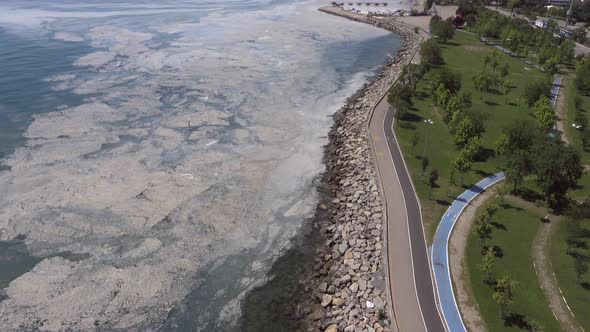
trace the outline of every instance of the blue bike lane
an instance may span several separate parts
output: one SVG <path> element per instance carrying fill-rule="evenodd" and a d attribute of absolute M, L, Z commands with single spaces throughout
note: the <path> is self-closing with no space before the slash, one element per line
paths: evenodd
<path fill-rule="evenodd" d="M 465 207 L 478 195 L 491 186 L 504 179 L 504 173 L 500 172 L 483 179 L 461 194 L 451 205 L 445 213 L 437 229 L 432 247 L 432 265 L 438 292 L 439 301 L 442 313 L 449 327 L 450 331 L 455 332 L 467 332 L 466 328 L 462 320 L 455 298 L 451 278 L 448 251 L 449 239 L 455 224 Z"/>

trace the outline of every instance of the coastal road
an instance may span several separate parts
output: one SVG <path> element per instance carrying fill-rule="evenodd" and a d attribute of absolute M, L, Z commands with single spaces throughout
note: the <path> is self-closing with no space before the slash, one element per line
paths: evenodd
<path fill-rule="evenodd" d="M 393 307 L 395 325 L 400 332 L 446 332 L 446 326 L 438 309 L 429 258 L 422 223 L 420 206 L 409 174 L 392 128 L 393 114 L 385 97 L 375 108 L 369 124 L 369 132 L 376 164 L 378 178 L 385 201 L 386 217 L 385 237 L 388 285 Z"/>

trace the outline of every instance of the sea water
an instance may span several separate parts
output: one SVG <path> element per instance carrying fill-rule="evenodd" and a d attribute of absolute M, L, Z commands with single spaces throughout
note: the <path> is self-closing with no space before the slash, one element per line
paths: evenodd
<path fill-rule="evenodd" d="M 308 234 L 300 227 L 314 215 L 323 150 L 332 115 L 399 47 L 399 37 L 376 28 L 317 12 L 323 2 L 261 1 L 125 1 L 5 1 L 0 4 L 0 206 L 0 270 L 11 272 L 2 275 L 2 286 L 7 294 L 0 303 L 5 328 L 30 323 L 30 316 L 62 328 L 83 329 L 93 327 L 207 331 L 241 329 L 259 330 L 265 318 L 276 320 L 269 311 L 254 309 L 281 293 L 281 285 L 262 292 L 271 264 L 286 252 L 285 263 L 274 268 L 286 276 L 306 262 L 290 250 L 298 234 Z M 27 282 L 37 282 L 44 291 L 32 297 L 27 291 Z M 83 292 L 85 297 L 66 298 L 72 292 Z M 242 315 L 244 300 L 249 314 Z M 118 311 L 106 310 L 112 306 L 123 308 Z M 117 296 L 104 298 L 106 292 Z"/>

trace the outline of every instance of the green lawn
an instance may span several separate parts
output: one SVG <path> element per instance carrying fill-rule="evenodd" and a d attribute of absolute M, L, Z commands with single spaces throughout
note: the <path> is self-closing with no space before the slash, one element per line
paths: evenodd
<path fill-rule="evenodd" d="M 570 139 L 570 145 L 580 152 L 583 164 L 590 164 L 590 151 L 583 150 L 581 132 L 570 125 L 574 122 L 576 112 L 574 100 L 576 96 L 581 98 L 582 102 L 582 109 L 585 111 L 590 110 L 590 97 L 585 95 L 580 94 L 574 83 L 575 73 L 568 72 L 572 73 L 562 77 L 564 78 L 566 85 L 566 90 L 559 93 L 565 92 L 567 105 L 566 112 L 565 128 L 566 134 Z"/>
<path fill-rule="evenodd" d="M 481 257 L 479 240 L 471 234 L 467 244 L 466 257 L 472 290 L 481 312 L 488 331 L 522 331 L 528 329 L 533 321 L 542 326 L 544 331 L 561 331 L 560 325 L 549 309 L 546 299 L 541 289 L 533 266 L 532 247 L 533 240 L 541 224 L 542 213 L 536 213 L 521 208 L 509 200 L 507 205 L 499 209 L 490 220 L 494 226 L 492 237 L 486 245 L 500 248 L 493 274 L 496 279 L 505 273 L 518 282 L 513 303 L 508 309 L 511 325 L 498 316 L 498 307 L 492 299 L 493 288 L 483 282 L 483 274 L 477 269 L 477 265 L 481 263 Z"/>
<path fill-rule="evenodd" d="M 449 181 L 452 162 L 457 154 L 452 135 L 433 106 L 430 83 L 430 71 L 418 84 L 414 108 L 411 114 L 412 121 L 402 121 L 394 127 L 422 204 L 423 214 L 428 240 L 432 240 L 440 218 L 449 205 L 465 188 L 460 187 L 460 174 L 455 175 L 457 185 L 450 185 Z M 544 74 L 534 68 L 526 70 L 526 64 L 502 53 L 502 62 L 508 63 L 510 67 L 509 79 L 514 83 L 515 87 L 508 95 L 484 93 L 483 97 L 475 90 L 472 77 L 483 69 L 483 60 L 486 55 L 491 53 L 496 49 L 481 43 L 476 36 L 458 30 L 455 38 L 450 44 L 442 45 L 446 67 L 462 74 L 462 91 L 471 93 L 473 105 L 471 109 L 486 115 L 485 132 L 482 138 L 484 148 L 490 152 L 498 136 L 504 128 L 518 119 L 531 118 L 530 109 L 520 99 L 526 82 L 543 78 Z M 472 171 L 465 175 L 464 181 L 465 187 L 472 185 L 487 175 L 500 171 L 497 160 L 489 159 L 474 163 Z M 432 200 L 428 199 L 427 175 L 421 176 L 421 162 L 419 158 L 423 153 L 429 158 L 430 166 L 426 173 L 433 167 L 438 169 L 440 174 L 438 182 L 439 188 L 434 190 Z M 413 149 L 411 142 L 415 132 L 419 138 L 417 146 Z M 424 119 L 432 119 L 434 124 L 423 123 Z"/>
<path fill-rule="evenodd" d="M 590 190 L 590 173 L 584 173 L 582 177 L 578 182 L 578 188 L 575 189 L 568 193 L 568 197 L 574 199 L 578 201 L 582 201 L 589 197 Z"/>
<path fill-rule="evenodd" d="M 587 286 L 586 288 L 576 283 L 576 277 L 573 262 L 573 258 L 567 254 L 567 219 L 557 225 L 557 230 L 553 236 L 550 251 L 552 265 L 560 287 L 566 299 L 569 306 L 573 312 L 577 321 L 586 331 L 590 331 L 590 273 L 586 273 L 583 279 Z M 590 228 L 590 219 L 583 222 L 588 230 Z M 590 246 L 590 240 L 588 240 L 588 246 Z"/>

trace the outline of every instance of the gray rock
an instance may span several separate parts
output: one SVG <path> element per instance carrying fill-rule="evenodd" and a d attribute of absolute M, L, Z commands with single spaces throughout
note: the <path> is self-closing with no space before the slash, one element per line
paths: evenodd
<path fill-rule="evenodd" d="M 321 305 L 324 307 L 329 306 L 327 305 L 331 304 L 333 298 L 332 297 L 330 294 L 324 294 L 322 297 Z"/>
<path fill-rule="evenodd" d="M 383 300 L 379 296 L 375 296 L 372 301 L 377 309 L 382 308 L 383 308 L 385 304 Z"/>
<path fill-rule="evenodd" d="M 361 280 L 358 280 L 358 284 L 359 288 L 361 291 L 365 291 L 367 288 L 367 281 L 363 279 L 359 279 Z"/>

